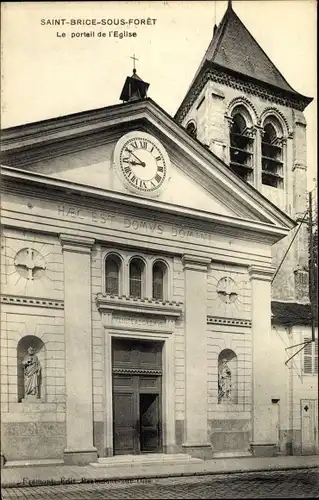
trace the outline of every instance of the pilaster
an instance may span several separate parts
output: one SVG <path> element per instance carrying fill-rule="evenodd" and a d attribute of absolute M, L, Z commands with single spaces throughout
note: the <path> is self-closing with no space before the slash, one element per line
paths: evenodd
<path fill-rule="evenodd" d="M 228 165 L 230 164 L 230 129 L 233 123 L 233 119 L 230 115 L 226 114 L 225 115 L 225 138 L 227 138 L 226 142 L 228 147 L 226 147 L 225 156 L 224 162 Z"/>
<path fill-rule="evenodd" d="M 92 353 L 91 330 L 91 249 L 94 243 L 94 239 L 67 235 L 59 235 L 62 246 L 64 267 L 65 345 L 66 381 L 66 412 L 67 446 L 64 452 L 64 460 L 66 464 L 72 464 L 83 465 L 97 460 L 97 451 L 93 444 L 93 418 L 92 395 Z"/>
<path fill-rule="evenodd" d="M 274 410 L 271 400 L 273 396 L 272 383 L 275 371 L 272 363 L 271 332 L 271 280 L 274 273 L 275 269 L 271 267 L 250 266 L 248 269 L 251 281 L 252 295 L 252 386 L 252 431 L 251 450 L 254 456 L 275 456 L 276 445 L 273 441 L 272 421 L 272 414 Z"/>
<path fill-rule="evenodd" d="M 210 259 L 189 255 L 184 255 L 182 260 L 184 269 L 185 289 L 185 400 L 185 427 L 184 431 L 185 441 L 183 445 L 186 452 L 194 456 L 209 458 L 212 454 L 212 449 L 208 441 L 207 416 L 207 362 L 206 349 L 207 307 L 207 269 Z"/>
<path fill-rule="evenodd" d="M 293 164 L 293 139 L 291 134 L 290 134 L 282 139 L 283 154 L 284 176 L 284 181 L 285 203 L 285 210 L 291 217 L 293 214 L 293 176 L 291 173 L 291 167 Z"/>

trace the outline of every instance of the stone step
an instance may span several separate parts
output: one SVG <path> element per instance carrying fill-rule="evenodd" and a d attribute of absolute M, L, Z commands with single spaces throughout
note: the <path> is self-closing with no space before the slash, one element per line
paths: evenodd
<path fill-rule="evenodd" d="M 37 460 L 24 460 L 8 461 L 5 463 L 4 468 L 19 467 L 27 467 L 44 466 L 48 466 L 63 465 L 64 461 L 63 460 L 51 459 L 39 459 Z"/>
<path fill-rule="evenodd" d="M 92 466 L 97 467 L 103 467 L 132 466 L 136 466 L 141 465 L 145 466 L 150 465 L 159 465 L 180 464 L 199 463 L 204 461 L 201 459 L 192 457 L 186 454 L 157 454 L 152 454 L 130 455 L 118 455 L 111 457 L 105 457 L 99 458 L 97 463 L 91 463 Z"/>
<path fill-rule="evenodd" d="M 235 451 L 223 452 L 214 452 L 213 457 L 214 458 L 233 458 L 248 457 L 252 457 L 252 453 L 247 451 L 239 451 L 233 450 Z"/>

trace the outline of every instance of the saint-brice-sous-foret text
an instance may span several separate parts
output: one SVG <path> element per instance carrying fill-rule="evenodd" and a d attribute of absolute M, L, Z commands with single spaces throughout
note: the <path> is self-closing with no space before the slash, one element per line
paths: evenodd
<path fill-rule="evenodd" d="M 59 27 L 58 31 L 56 31 L 56 38 L 63 38 L 77 39 L 81 38 L 115 38 L 119 39 L 128 38 L 136 38 L 139 32 L 134 30 L 144 27 L 155 26 L 158 19 L 149 17 L 137 18 L 131 17 L 133 18 L 103 18 L 99 19 L 95 18 L 47 18 L 41 19 L 41 26 Z M 104 27 L 109 28 L 109 30 L 103 31 Z M 70 26 L 72 31 L 66 30 Z M 101 31 L 99 31 L 99 27 L 103 27 Z"/>

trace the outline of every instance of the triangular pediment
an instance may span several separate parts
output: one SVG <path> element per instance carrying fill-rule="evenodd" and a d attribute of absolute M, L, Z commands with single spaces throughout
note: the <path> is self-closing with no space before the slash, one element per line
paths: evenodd
<path fill-rule="evenodd" d="M 54 157 L 26 167 L 27 171 L 36 173 L 89 187 L 97 187 L 103 190 L 125 194 L 132 194 L 131 190 L 126 186 L 118 172 L 113 160 L 113 154 L 117 140 L 105 144 L 90 147 L 84 150 L 70 152 L 61 156 Z M 218 200 L 214 194 L 214 190 L 208 190 L 197 182 L 196 171 L 192 179 L 183 166 L 183 160 L 179 161 L 177 152 L 172 159 L 170 154 L 170 164 L 168 170 L 168 180 L 165 186 L 157 196 L 151 198 L 159 201 L 191 208 L 222 215 L 233 216 L 241 215 L 237 211 Z M 141 197 L 148 198 L 147 192 Z M 135 130 L 138 135 L 140 127 Z M 155 137 L 153 132 L 150 137 Z"/>
<path fill-rule="evenodd" d="M 143 203 L 149 199 L 149 206 L 175 207 L 182 210 L 184 215 L 189 211 L 204 214 L 212 214 L 226 218 L 247 220 L 286 227 L 293 227 L 293 223 L 289 218 L 254 189 L 242 181 L 216 156 L 191 137 L 170 117 L 150 99 L 141 101 L 92 111 L 35 124 L 4 130 L 3 139 L 5 165 L 17 168 L 26 175 L 35 175 L 37 179 L 42 178 L 57 185 L 58 181 L 69 184 L 71 188 L 84 190 L 95 188 L 106 196 L 115 194 L 118 200 L 122 198 L 124 203 L 133 196 L 137 204 L 140 198 Z M 132 192 L 119 174 L 114 158 L 114 151 L 119 140 L 126 134 L 133 131 L 141 131 L 158 140 L 167 153 L 169 160 L 166 182 L 162 189 L 154 196 L 144 192 L 140 194 Z"/>

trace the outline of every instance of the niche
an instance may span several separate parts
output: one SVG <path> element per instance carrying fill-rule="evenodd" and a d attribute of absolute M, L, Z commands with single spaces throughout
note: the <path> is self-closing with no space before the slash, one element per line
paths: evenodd
<path fill-rule="evenodd" d="M 237 377 L 237 357 L 233 350 L 225 349 L 220 352 L 218 359 L 218 404 L 237 404 L 238 400 Z"/>
<path fill-rule="evenodd" d="M 35 336 L 31 335 L 27 335 L 18 341 L 17 350 L 17 367 L 18 397 L 18 402 L 26 401 L 33 402 L 39 401 L 39 402 L 45 398 L 45 367 L 46 363 L 45 346 L 42 340 Z M 28 390 L 33 387 L 32 394 L 26 394 L 25 377 L 25 368 L 24 361 L 28 363 L 28 371 L 31 376 L 29 377 Z M 28 351 L 32 347 L 32 356 L 34 357 L 32 361 L 28 359 L 29 354 Z"/>

